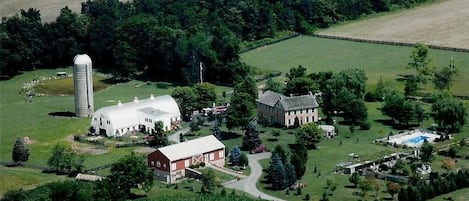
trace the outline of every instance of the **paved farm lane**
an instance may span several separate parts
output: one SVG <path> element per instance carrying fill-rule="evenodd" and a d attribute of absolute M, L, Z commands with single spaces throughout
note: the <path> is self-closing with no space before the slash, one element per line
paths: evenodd
<path fill-rule="evenodd" d="M 171 142 L 179 143 L 179 136 L 182 132 L 183 135 L 189 132 L 190 131 L 190 127 L 185 127 L 187 128 L 184 128 L 180 130 L 179 130 L 173 134 L 168 136 L 168 141 L 173 141 Z"/>
<path fill-rule="evenodd" d="M 262 192 L 257 189 L 256 184 L 260 177 L 262 173 L 262 168 L 258 161 L 262 159 L 270 158 L 271 154 L 270 152 L 265 152 L 267 153 L 262 153 L 253 155 L 249 154 L 248 157 L 249 161 L 249 165 L 251 169 L 251 174 L 247 177 L 243 179 L 233 182 L 231 182 L 224 184 L 225 187 L 240 190 L 249 194 L 257 198 L 259 198 L 267 200 L 284 201 L 284 200 L 268 195 Z"/>

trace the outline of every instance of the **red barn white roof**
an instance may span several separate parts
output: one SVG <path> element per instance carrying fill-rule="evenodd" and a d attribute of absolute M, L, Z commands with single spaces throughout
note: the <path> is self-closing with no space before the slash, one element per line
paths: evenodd
<path fill-rule="evenodd" d="M 225 148 L 225 145 L 212 135 L 207 135 L 209 136 L 202 137 L 192 140 L 176 144 L 163 147 L 158 149 L 161 153 L 165 155 L 170 161 L 174 161 L 205 153 Z"/>

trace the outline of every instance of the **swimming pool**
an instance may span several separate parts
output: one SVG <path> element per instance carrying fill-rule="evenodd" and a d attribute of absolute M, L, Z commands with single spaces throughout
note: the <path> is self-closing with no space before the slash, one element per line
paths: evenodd
<path fill-rule="evenodd" d="M 409 139 L 405 141 L 405 144 L 417 144 L 422 143 L 426 140 L 427 140 L 427 142 L 430 137 L 425 136 L 421 135 L 419 136 L 417 136 Z"/>

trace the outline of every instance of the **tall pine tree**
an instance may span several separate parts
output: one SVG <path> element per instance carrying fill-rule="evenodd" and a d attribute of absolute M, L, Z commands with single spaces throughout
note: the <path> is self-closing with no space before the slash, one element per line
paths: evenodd
<path fill-rule="evenodd" d="M 268 177 L 273 189 L 278 190 L 283 189 L 285 188 L 287 184 L 285 167 L 281 160 L 280 156 L 276 153 L 273 153 L 271 159 L 268 171 Z"/>
<path fill-rule="evenodd" d="M 24 142 L 22 138 L 18 137 L 15 142 L 12 152 L 12 158 L 15 163 L 28 161 L 30 153 L 28 148 L 26 146 L 25 148 Z"/>

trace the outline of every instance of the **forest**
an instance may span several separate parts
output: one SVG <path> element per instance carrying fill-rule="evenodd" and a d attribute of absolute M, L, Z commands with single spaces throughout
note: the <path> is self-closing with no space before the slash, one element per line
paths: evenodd
<path fill-rule="evenodd" d="M 291 31 L 303 34 L 310 34 L 319 28 L 327 27 L 332 24 L 355 19 L 374 13 L 411 7 L 429 0 L 252 0 L 136 0 L 125 2 L 114 0 L 89 0 L 82 2 L 81 14 L 73 13 L 68 7 L 64 7 L 54 23 L 41 23 L 41 12 L 34 8 L 23 10 L 17 15 L 10 17 L 3 17 L 0 26 L 0 78 L 7 79 L 22 72 L 42 68 L 53 68 L 71 65 L 73 57 L 77 54 L 85 53 L 90 55 L 96 68 L 103 72 L 111 73 L 116 80 L 142 79 L 161 80 L 189 84 L 197 82 L 199 77 L 199 67 L 203 66 L 205 81 L 221 84 L 232 84 L 236 76 L 244 77 L 250 69 L 239 60 L 240 43 L 274 37 L 280 31 Z"/>

